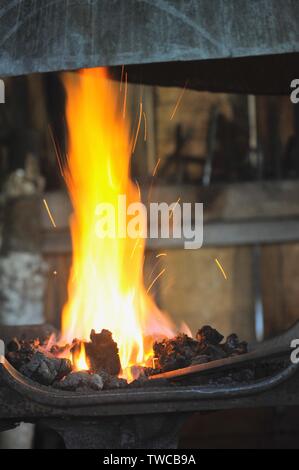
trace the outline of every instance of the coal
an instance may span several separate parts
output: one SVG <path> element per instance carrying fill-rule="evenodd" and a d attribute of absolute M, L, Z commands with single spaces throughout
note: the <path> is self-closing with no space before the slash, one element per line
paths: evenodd
<path fill-rule="evenodd" d="M 7 346 L 7 350 L 10 352 L 16 352 L 21 350 L 21 344 L 17 338 L 13 338 L 8 344 Z"/>
<path fill-rule="evenodd" d="M 196 334 L 196 338 L 199 343 L 203 344 L 207 344 L 216 345 L 220 344 L 223 339 L 224 339 L 224 336 L 220 334 L 217 330 L 208 325 L 205 325 L 207 326 L 203 326 L 201 329 L 200 328 Z"/>
<path fill-rule="evenodd" d="M 153 346 L 154 353 L 155 357 L 155 362 L 156 366 L 164 372 L 186 367 L 190 365 L 193 357 L 197 355 L 198 351 L 198 341 L 193 339 L 189 337 L 185 334 L 181 334 L 171 339 L 165 339 L 160 342 L 155 342 Z"/>
<path fill-rule="evenodd" d="M 68 354 L 71 348 L 71 347 L 69 344 L 61 345 L 54 344 L 50 349 L 50 354 L 51 352 L 54 356 L 58 356 L 62 357 L 64 353 L 65 354 Z"/>
<path fill-rule="evenodd" d="M 49 354 L 44 353 L 40 351 L 38 351 L 32 356 L 31 360 L 20 368 L 20 372 L 25 376 L 43 385 L 51 385 L 55 381 L 61 380 L 65 376 L 69 374 L 72 370 L 72 366 L 71 362 L 67 359 L 61 358 L 57 358 Z"/>
<path fill-rule="evenodd" d="M 117 389 L 127 387 L 128 383 L 126 379 L 113 376 L 106 372 L 106 371 L 103 370 L 97 373 L 102 378 L 103 382 L 103 387 L 105 390 L 110 389 Z"/>
<path fill-rule="evenodd" d="M 204 354 L 200 354 L 202 355 L 198 355 L 193 358 L 192 357 L 191 365 L 197 365 L 204 364 L 210 362 L 211 358 L 208 356 Z"/>
<path fill-rule="evenodd" d="M 154 367 L 144 367 L 137 365 L 132 368 L 132 374 L 135 379 L 129 385 L 125 379 L 119 377 L 121 369 L 118 347 L 110 331 L 103 329 L 99 334 L 92 330 L 90 336 L 90 341 L 84 342 L 87 361 L 90 371 L 73 372 L 71 361 L 62 357 L 70 353 L 74 354 L 81 350 L 82 341 L 74 339 L 71 345 L 53 344 L 48 351 L 49 342 L 40 343 L 39 339 L 32 341 L 14 338 L 6 346 L 6 356 L 9 362 L 25 376 L 43 385 L 49 385 L 62 390 L 77 391 L 95 391 L 117 389 L 128 387 L 150 387 L 168 384 L 167 380 L 160 382 L 159 380 L 151 381 L 149 377 L 160 373 L 183 368 L 197 364 L 202 364 L 232 356 L 246 353 L 248 351 L 247 342 L 239 340 L 238 336 L 234 333 L 228 336 L 225 341 L 223 335 L 209 325 L 204 325 L 197 333 L 195 339 L 181 333 L 174 338 L 157 341 L 153 344 L 154 355 L 153 360 Z M 243 377 L 248 379 L 249 374 Z"/>
<path fill-rule="evenodd" d="M 53 387 L 61 390 L 70 391 L 101 391 L 104 386 L 104 382 L 101 376 L 97 374 L 93 374 L 87 371 L 80 371 L 78 372 L 72 372 L 67 375 L 63 380 L 53 383 Z"/>
<path fill-rule="evenodd" d="M 86 353 L 90 366 L 90 370 L 95 373 L 99 372 L 104 371 L 113 376 L 118 376 L 121 370 L 121 366 L 117 344 L 113 339 L 110 331 L 103 329 L 100 333 L 96 333 L 95 330 L 91 330 L 90 341 L 85 343 L 85 349 Z"/>
<path fill-rule="evenodd" d="M 202 348 L 200 352 L 203 356 L 208 357 L 210 361 L 213 360 L 217 360 L 222 359 L 226 357 L 228 357 L 228 355 L 221 346 L 222 345 L 217 345 L 206 343 Z"/>
<path fill-rule="evenodd" d="M 224 336 L 220 334 L 217 330 L 207 325 L 198 330 L 195 340 L 186 335 L 181 334 L 171 339 L 165 339 L 159 342 L 154 343 L 154 361 L 159 371 L 164 372 L 186 367 L 197 364 L 204 364 L 213 361 L 236 355 L 247 353 L 247 342 L 240 342 L 238 336 L 234 334 L 229 335 L 224 343 L 222 343 Z"/>
<path fill-rule="evenodd" d="M 17 338 L 13 338 L 6 346 L 6 358 L 18 371 L 23 366 L 30 362 L 34 355 L 37 351 L 40 345 L 40 341 L 37 339 L 32 341 L 24 340 L 18 340 Z"/>
<path fill-rule="evenodd" d="M 247 342 L 243 341 L 240 342 L 238 337 L 236 334 L 232 334 L 227 337 L 225 344 L 223 346 L 224 351 L 228 354 L 231 355 L 238 355 L 243 354 L 248 352 L 248 346 Z"/>

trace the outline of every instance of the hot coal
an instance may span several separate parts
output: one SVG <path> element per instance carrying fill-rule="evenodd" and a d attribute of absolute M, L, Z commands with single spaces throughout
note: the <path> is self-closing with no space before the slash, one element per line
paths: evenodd
<path fill-rule="evenodd" d="M 69 344 L 61 345 L 54 344 L 50 349 L 50 353 L 51 353 L 55 356 L 63 357 L 62 356 L 64 355 L 62 354 L 66 354 L 70 351 L 71 347 Z"/>
<path fill-rule="evenodd" d="M 134 366 L 131 371 L 135 379 L 129 385 L 126 380 L 118 377 L 121 371 L 121 366 L 117 344 L 112 337 L 112 333 L 107 330 L 103 330 L 98 334 L 92 329 L 89 342 L 83 342 L 90 370 L 77 372 L 72 369 L 72 362 L 62 356 L 72 352 L 73 356 L 81 348 L 82 342 L 75 339 L 71 346 L 54 344 L 50 347 L 48 342 L 42 343 L 37 339 L 33 341 L 19 340 L 15 338 L 7 344 L 6 355 L 9 362 L 25 376 L 43 385 L 49 385 L 61 390 L 74 391 L 97 391 L 122 388 L 127 386 L 134 387 L 158 387 L 170 383 L 164 379 L 152 381 L 148 377 L 161 373 L 198 364 L 203 364 L 215 360 L 246 353 L 247 349 L 247 343 L 239 340 L 236 334 L 229 335 L 224 343 L 224 337 L 215 329 L 210 326 L 205 326 L 198 330 L 195 340 L 185 334 L 180 334 L 173 338 L 155 342 L 153 346 L 154 355 L 153 360 L 153 367 Z"/>
<path fill-rule="evenodd" d="M 216 360 L 222 359 L 230 356 L 242 354 L 247 352 L 247 342 L 240 342 L 237 335 L 233 334 L 227 337 L 225 343 L 221 343 L 224 338 L 217 330 L 209 326 L 204 326 L 196 333 L 196 339 L 193 339 L 184 334 L 181 334 L 171 339 L 165 339 L 162 341 L 154 343 L 154 357 L 157 368 L 164 372 L 186 367 L 196 364 L 201 364 Z"/>
<path fill-rule="evenodd" d="M 78 372 L 72 372 L 70 373 L 60 381 L 54 383 L 53 386 L 58 389 L 68 391 L 101 391 L 104 386 L 104 380 L 100 375 L 96 374 L 92 374 L 87 371 L 80 371 Z"/>
<path fill-rule="evenodd" d="M 113 339 L 110 331 L 103 329 L 99 334 L 92 330 L 90 336 L 90 342 L 84 342 L 86 355 L 89 363 L 90 369 L 93 373 L 97 373 L 103 371 L 107 372 L 110 376 L 118 376 L 121 370 L 121 366 L 117 344 Z M 75 353 L 76 349 L 80 347 L 80 342 L 78 342 L 72 347 L 72 352 Z"/>
<path fill-rule="evenodd" d="M 43 385 L 50 385 L 54 383 L 54 381 L 59 381 L 67 375 L 72 371 L 72 365 L 70 360 L 62 358 L 57 358 L 49 354 L 42 352 L 36 351 L 29 362 L 25 365 L 21 366 L 20 371 L 23 375 Z"/>

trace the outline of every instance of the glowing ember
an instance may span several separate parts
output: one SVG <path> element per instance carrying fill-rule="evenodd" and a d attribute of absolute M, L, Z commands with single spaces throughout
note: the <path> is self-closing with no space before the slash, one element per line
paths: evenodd
<path fill-rule="evenodd" d="M 68 289 L 68 300 L 64 308 L 62 325 L 63 339 L 70 343 L 75 338 L 88 340 L 92 328 L 99 332 L 103 329 L 109 329 L 118 345 L 123 371 L 134 364 L 144 364 L 151 354 L 151 341 L 145 341 L 146 337 L 166 336 L 171 338 L 174 333 L 171 322 L 159 310 L 152 299 L 147 293 L 143 283 L 144 240 L 127 238 L 99 238 L 96 233 L 96 206 L 103 202 L 111 204 L 117 209 L 118 195 L 126 195 L 127 204 L 141 200 L 137 186 L 130 180 L 129 171 L 131 148 L 127 120 L 123 119 L 126 105 L 127 79 L 125 74 L 125 92 L 123 109 L 119 110 L 113 91 L 113 84 L 108 80 L 106 70 L 102 68 L 83 70 L 76 74 L 67 73 L 63 76 L 67 94 L 67 107 L 66 111 L 69 133 L 69 147 L 67 163 L 64 173 L 74 210 L 71 222 L 71 229 L 73 245 L 73 259 Z M 84 349 L 76 362 L 76 368 L 87 368 Z"/>

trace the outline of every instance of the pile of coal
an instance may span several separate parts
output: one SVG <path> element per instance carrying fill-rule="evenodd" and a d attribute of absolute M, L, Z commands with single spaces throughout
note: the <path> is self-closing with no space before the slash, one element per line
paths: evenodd
<path fill-rule="evenodd" d="M 38 349 L 40 345 L 39 338 L 32 341 L 24 340 L 18 340 L 17 338 L 13 338 L 6 346 L 6 358 L 18 371 L 23 366 L 29 362 Z"/>
<path fill-rule="evenodd" d="M 236 334 L 229 335 L 223 344 L 224 336 L 210 326 L 203 326 L 197 333 L 195 339 L 191 338 L 184 334 L 180 334 L 172 339 L 165 339 L 159 342 L 155 342 L 153 346 L 156 369 L 160 372 L 165 372 L 182 368 L 197 364 L 201 364 L 220 359 L 242 354 L 247 352 L 247 342 L 240 342 Z"/>
<path fill-rule="evenodd" d="M 111 332 L 104 330 L 97 334 L 93 329 L 90 336 L 90 342 L 84 342 L 85 349 L 90 369 L 89 371 L 74 371 L 71 361 L 62 355 L 68 355 L 71 351 L 74 355 L 81 344 L 81 341 L 74 340 L 71 346 L 54 344 L 49 348 L 47 339 L 43 344 L 39 339 L 32 341 L 19 340 L 15 338 L 8 343 L 6 349 L 6 358 L 21 374 L 42 385 L 52 386 L 60 390 L 88 392 L 97 391 L 108 389 L 118 389 L 127 386 L 127 380 L 118 377 L 121 370 L 120 360 L 117 345 L 113 340 Z"/>
<path fill-rule="evenodd" d="M 61 380 L 53 383 L 53 387 L 58 389 L 67 391 L 84 392 L 100 391 L 103 390 L 114 389 L 126 387 L 128 385 L 126 380 L 110 375 L 106 372 L 102 371 L 98 373 L 94 373 L 90 371 L 80 371 L 76 372 L 71 372 Z"/>
<path fill-rule="evenodd" d="M 111 375 L 105 371 L 101 370 L 103 371 L 99 371 L 99 375 L 103 381 L 103 389 L 105 390 L 114 389 L 118 389 L 126 387 L 128 384 L 127 380 Z"/>
<path fill-rule="evenodd" d="M 93 374 L 88 371 L 80 371 L 78 372 L 71 372 L 60 381 L 54 383 L 53 387 L 61 390 L 70 391 L 80 391 L 84 392 L 93 391 L 100 391 L 103 389 L 104 385 L 103 379 L 97 374 Z"/>
<path fill-rule="evenodd" d="M 43 385 L 51 386 L 57 389 L 68 391 L 90 392 L 113 389 L 119 389 L 128 386 L 127 380 L 120 378 L 121 366 L 117 344 L 113 339 L 110 331 L 104 329 L 98 334 L 92 329 L 89 342 L 84 342 L 86 356 L 89 367 L 88 371 L 73 371 L 72 361 L 62 356 L 67 356 L 70 352 L 74 355 L 81 348 L 82 342 L 78 340 L 74 340 L 71 346 L 67 345 L 63 346 L 55 344 L 48 348 L 48 342 L 42 343 L 38 340 L 29 341 L 14 339 L 7 344 L 6 351 L 6 357 L 11 364 L 25 376 Z M 209 326 L 205 326 L 197 332 L 195 339 L 184 334 L 180 334 L 172 339 L 166 339 L 154 343 L 153 348 L 154 353 L 153 368 L 147 367 L 135 366 L 135 380 L 128 385 L 132 387 L 146 387 L 167 385 L 168 383 L 165 379 L 160 382 L 148 380 L 149 376 L 172 370 L 183 368 L 195 364 L 200 364 L 236 355 L 247 353 L 247 343 L 239 340 L 236 334 L 229 335 L 224 343 L 224 337 L 215 329 Z"/>
<path fill-rule="evenodd" d="M 189 337 L 185 334 L 181 334 L 171 339 L 164 339 L 160 342 L 155 342 L 153 346 L 154 354 L 154 358 L 156 369 L 159 369 L 161 371 L 168 371 L 177 369 L 185 367 L 191 364 L 192 359 L 197 355 L 198 349 L 198 341 L 193 339 Z"/>
<path fill-rule="evenodd" d="M 70 359 L 61 358 L 57 358 L 51 354 L 39 351 L 36 351 L 29 362 L 21 367 L 19 370 L 25 376 L 43 385 L 52 385 L 56 381 L 60 380 L 67 375 L 72 371 L 72 365 Z"/>

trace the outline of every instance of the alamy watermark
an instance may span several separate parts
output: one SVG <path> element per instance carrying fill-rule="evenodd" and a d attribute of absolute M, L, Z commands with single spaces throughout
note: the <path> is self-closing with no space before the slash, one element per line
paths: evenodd
<path fill-rule="evenodd" d="M 293 350 L 291 354 L 290 359 L 293 364 L 298 364 L 299 362 L 299 339 L 293 339 L 291 342 L 290 346 Z"/>
<path fill-rule="evenodd" d="M 203 243 L 203 203 L 182 203 L 176 202 L 168 205 L 166 202 L 155 203 L 151 203 L 147 206 L 141 202 L 127 203 L 126 195 L 118 195 L 117 204 L 107 203 L 101 203 L 97 205 L 95 212 L 96 221 L 95 228 L 97 237 L 104 239 L 107 238 L 127 238 L 138 239 L 143 238 L 156 239 L 160 238 L 165 239 L 173 238 L 182 240 L 185 249 L 200 249 Z"/>
<path fill-rule="evenodd" d="M 293 79 L 291 82 L 290 87 L 292 90 L 290 95 L 290 99 L 293 104 L 295 104 L 299 103 L 299 79 Z"/>
<path fill-rule="evenodd" d="M 4 104 L 5 102 L 5 84 L 3 80 L 1 78 L 0 81 L 0 104 Z"/>

